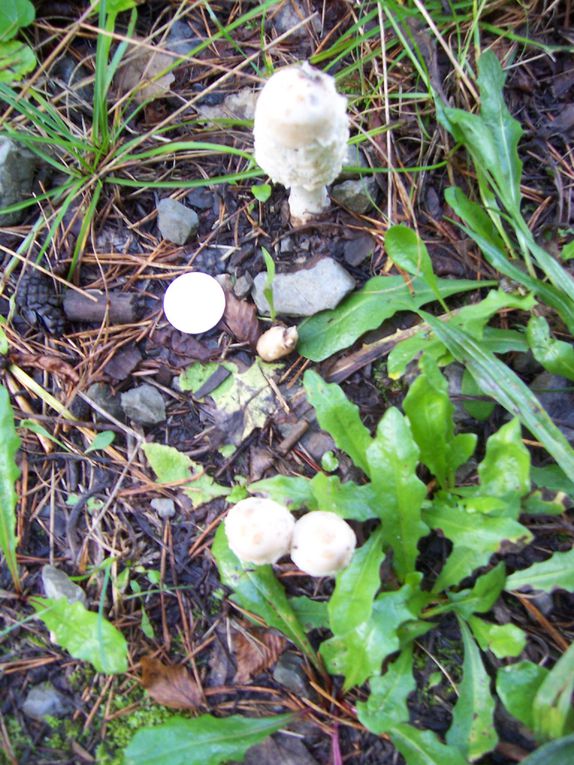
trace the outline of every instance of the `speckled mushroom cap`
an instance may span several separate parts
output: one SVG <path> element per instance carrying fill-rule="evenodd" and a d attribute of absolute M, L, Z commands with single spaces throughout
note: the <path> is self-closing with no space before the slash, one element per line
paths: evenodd
<path fill-rule="evenodd" d="M 345 97 L 337 93 L 334 79 L 305 63 L 277 71 L 267 82 L 257 100 L 254 123 L 255 157 L 258 163 L 271 179 L 286 186 L 314 187 L 331 183 L 338 175 L 344 162 L 349 131 Z"/>
<path fill-rule="evenodd" d="M 272 564 L 289 552 L 295 520 L 287 508 L 269 499 L 252 497 L 241 501 L 231 508 L 225 520 L 225 528 L 229 546 L 241 561 L 257 564 Z"/>
<path fill-rule="evenodd" d="M 313 511 L 304 515 L 296 522 L 293 532 L 291 551 L 291 558 L 298 568 L 312 576 L 331 576 L 336 574 L 350 562 L 356 546 L 356 536 L 351 527 L 335 513 L 324 511 Z"/>

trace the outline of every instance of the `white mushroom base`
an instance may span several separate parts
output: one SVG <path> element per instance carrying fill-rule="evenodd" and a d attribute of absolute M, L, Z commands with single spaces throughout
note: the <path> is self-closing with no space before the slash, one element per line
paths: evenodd
<path fill-rule="evenodd" d="M 314 218 L 329 208 L 330 202 L 325 185 L 321 185 L 313 188 L 307 188 L 300 186 L 294 186 L 290 188 L 289 203 L 291 222 L 298 224 L 303 224 Z"/>

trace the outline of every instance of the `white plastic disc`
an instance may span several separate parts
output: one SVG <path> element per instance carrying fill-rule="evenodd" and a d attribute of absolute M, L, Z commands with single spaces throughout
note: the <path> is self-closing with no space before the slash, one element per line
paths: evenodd
<path fill-rule="evenodd" d="M 226 302 L 224 290 L 216 279 L 207 274 L 199 272 L 191 272 L 177 277 L 169 286 L 164 296 L 163 306 L 165 314 L 169 322 L 177 329 L 185 333 L 194 334 L 202 333 L 214 327 L 219 321 L 223 315 Z"/>

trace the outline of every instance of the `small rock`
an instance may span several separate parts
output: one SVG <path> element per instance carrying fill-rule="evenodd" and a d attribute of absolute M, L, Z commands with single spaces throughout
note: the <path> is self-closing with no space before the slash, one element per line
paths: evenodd
<path fill-rule="evenodd" d="M 35 720 L 42 721 L 48 716 L 57 718 L 62 717 L 69 712 L 72 708 L 70 701 L 62 694 L 58 691 L 48 682 L 46 682 L 31 688 L 28 693 L 22 705 L 22 711 L 29 717 Z"/>
<path fill-rule="evenodd" d="M 331 194 L 334 201 L 347 209 L 357 213 L 364 214 L 373 208 L 376 203 L 377 189 L 376 179 L 372 176 L 368 176 L 355 180 L 348 180 L 333 187 Z"/>
<path fill-rule="evenodd" d="M 356 267 L 373 254 L 375 247 L 375 241 L 370 235 L 365 234 L 344 242 L 344 260 L 349 266 Z"/>
<path fill-rule="evenodd" d="M 282 654 L 277 663 L 273 672 L 273 678 L 276 682 L 290 691 L 299 697 L 308 698 L 311 691 L 304 669 L 304 663 L 301 657 L 291 651 L 287 651 Z"/>
<path fill-rule="evenodd" d="M 233 288 L 233 291 L 237 298 L 242 299 L 248 296 L 253 286 L 253 279 L 247 272 L 237 279 Z"/>
<path fill-rule="evenodd" d="M 278 10 L 271 16 L 270 22 L 278 36 L 288 32 L 301 23 L 308 15 L 306 10 L 298 0 L 291 0 L 288 2 L 281 4 Z M 312 19 L 310 23 L 299 27 L 296 31 L 291 33 L 289 40 L 300 40 L 310 35 L 312 30 L 317 33 L 321 28 L 321 23 L 318 16 Z"/>
<path fill-rule="evenodd" d="M 165 421 L 166 415 L 165 402 L 159 391 L 154 387 L 145 383 L 121 394 L 121 406 L 126 416 L 138 424 L 147 425 L 153 425 Z"/>
<path fill-rule="evenodd" d="M 281 254 L 289 253 L 293 252 L 294 248 L 293 238 L 289 236 L 285 236 L 287 237 L 282 238 L 279 245 L 279 249 Z"/>
<path fill-rule="evenodd" d="M 331 258 L 322 258 L 314 266 L 289 273 L 277 274 L 273 281 L 273 300 L 275 309 L 278 314 L 294 316 L 311 316 L 323 310 L 335 308 L 346 295 L 354 289 L 355 282 L 348 272 L 339 264 Z M 252 295 L 260 312 L 269 315 L 270 307 L 263 293 L 266 286 L 267 274 L 263 271 L 255 277 Z"/>
<path fill-rule="evenodd" d="M 567 379 L 545 372 L 536 377 L 531 385 L 531 389 L 547 412 L 567 439 L 574 444 L 574 395 L 571 389 L 573 384 Z"/>
<path fill-rule="evenodd" d="M 194 188 L 186 194 L 186 200 L 195 208 L 202 210 L 211 209 L 213 205 L 214 197 L 213 191 L 209 187 Z"/>
<path fill-rule="evenodd" d="M 109 385 L 102 383 L 94 383 L 87 390 L 87 395 L 98 407 L 107 412 L 116 419 L 123 420 L 124 418 L 120 402 L 120 396 L 113 393 Z M 97 418 L 100 416 L 96 409 Z"/>
<path fill-rule="evenodd" d="M 349 171 L 345 168 L 349 167 L 358 168 L 356 167 L 366 168 L 369 166 L 363 153 L 356 144 L 348 144 L 345 158 L 343 162 L 343 169 L 337 179 L 337 181 L 341 181 L 360 178 L 360 176 L 357 172 Z"/>
<path fill-rule="evenodd" d="M 333 440 L 330 435 L 321 431 L 313 431 L 304 434 L 301 440 L 301 444 L 305 447 L 313 459 L 319 462 L 325 453 L 336 448 L 335 442 Z"/>
<path fill-rule="evenodd" d="M 85 606 L 87 606 L 87 598 L 83 589 L 70 580 L 67 574 L 53 566 L 49 565 L 45 565 L 42 569 L 42 578 L 43 588 L 47 598 L 53 599 L 66 598 L 69 603 L 81 602 Z"/>
<path fill-rule="evenodd" d="M 151 506 L 158 514 L 160 518 L 167 519 L 174 517 L 176 513 L 175 504 L 173 500 L 168 498 L 155 498 L 151 500 Z"/>
<path fill-rule="evenodd" d="M 130 344 L 119 349 L 117 353 L 112 358 L 104 367 L 104 372 L 112 378 L 119 381 L 127 379 L 143 358 L 142 354 L 138 347 L 134 344 Z"/>
<path fill-rule="evenodd" d="M 165 198 L 160 201 L 157 206 L 158 216 L 158 227 L 163 238 L 176 244 L 182 245 L 186 243 L 191 236 L 196 232 L 199 226 L 199 219 L 197 213 L 181 203 L 169 198 Z"/>
<path fill-rule="evenodd" d="M 250 748 L 246 753 L 243 765 L 318 765 L 316 760 L 312 757 L 301 740 L 295 737 L 288 735 L 281 736 L 277 735 L 266 739 L 261 743 Z"/>
<path fill-rule="evenodd" d="M 195 36 L 189 25 L 183 19 L 178 19 L 172 23 L 169 33 L 165 42 L 165 48 L 183 57 L 189 54 L 201 43 L 201 39 Z"/>
<path fill-rule="evenodd" d="M 31 195 L 37 160 L 30 152 L 22 148 L 6 137 L 0 135 L 0 209 L 25 200 Z M 23 218 L 24 210 L 0 214 L 0 226 L 9 226 L 17 223 Z"/>

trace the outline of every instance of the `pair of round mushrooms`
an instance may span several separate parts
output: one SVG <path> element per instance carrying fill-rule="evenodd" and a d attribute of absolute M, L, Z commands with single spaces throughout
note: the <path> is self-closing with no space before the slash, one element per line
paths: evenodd
<path fill-rule="evenodd" d="M 229 547 L 242 562 L 260 565 L 276 563 L 284 555 L 289 554 L 292 560 L 300 570 L 314 577 L 333 576 L 347 566 L 350 561 L 356 546 L 356 537 L 351 527 L 335 513 L 323 511 L 310 511 L 296 521 L 290 511 L 282 505 L 269 499 L 253 497 L 241 501 L 231 508 L 225 520 L 225 528 Z"/>

